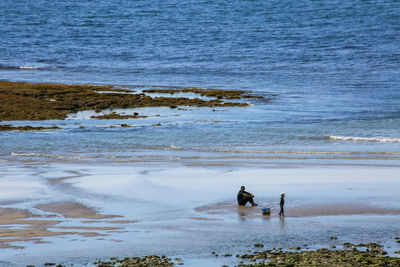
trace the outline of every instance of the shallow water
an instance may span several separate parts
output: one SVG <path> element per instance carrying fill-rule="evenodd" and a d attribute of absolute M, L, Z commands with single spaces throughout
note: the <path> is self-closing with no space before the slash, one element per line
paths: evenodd
<path fill-rule="evenodd" d="M 400 3 L 388 0 L 351 2 L 332 0 L 320 2 L 278 1 L 191 1 L 159 0 L 78 2 L 73 0 L 53 1 L 18 1 L 2 0 L 0 8 L 0 80 L 36 82 L 112 84 L 138 91 L 158 85 L 247 90 L 265 99 L 246 99 L 251 106 L 239 108 L 146 108 L 114 111 L 129 114 L 136 112 L 148 118 L 125 120 L 103 120 L 89 119 L 95 113 L 90 111 L 72 114 L 65 121 L 13 121 L 0 124 L 43 126 L 59 125 L 60 130 L 25 132 L 16 131 L 0 132 L 0 208 L 28 209 L 38 215 L 57 215 L 61 226 L 116 226 L 106 221 L 90 222 L 82 218 L 72 218 L 38 209 L 36 205 L 52 203 L 78 203 L 97 209 L 100 214 L 124 216 L 113 220 L 132 220 L 138 223 L 116 223 L 122 232 L 98 231 L 109 236 L 90 237 L 74 234 L 43 238 L 51 243 L 13 242 L 28 248 L 22 250 L 0 249 L 1 265 L 42 264 L 47 261 L 78 265 L 100 258 L 160 254 L 182 257 L 187 266 L 238 264 L 235 258 L 214 257 L 210 252 L 238 254 L 253 248 L 254 243 L 264 243 L 265 248 L 302 246 L 305 242 L 309 248 L 327 247 L 348 242 L 383 242 L 389 251 L 399 250 L 393 238 L 400 235 L 399 225 L 400 101 L 400 29 L 399 25 Z M 261 217 L 258 208 L 238 210 L 235 204 L 235 194 L 243 183 L 255 195 L 260 207 L 272 207 L 272 218 Z M 281 191 L 287 192 L 287 216 L 283 223 L 276 215 Z M 132 128 L 123 128 L 120 124 L 130 124 Z"/>
<path fill-rule="evenodd" d="M 304 249 L 312 249 L 334 245 L 339 247 L 346 242 L 362 243 L 382 242 L 390 253 L 399 249 L 399 244 L 393 239 L 400 234 L 400 212 L 398 191 L 399 183 L 396 169 L 381 167 L 359 167 L 287 168 L 207 167 L 161 166 L 146 167 L 123 163 L 102 165 L 82 163 L 68 164 L 53 163 L 41 164 L 36 163 L 28 167 L 25 163 L 11 169 L 2 163 L 1 169 L 8 172 L 2 179 L 1 200 L 2 206 L 29 210 L 38 215 L 58 215 L 44 220 L 62 220 L 49 230 L 60 231 L 59 226 L 72 227 L 70 232 L 77 231 L 99 233 L 106 236 L 79 236 L 75 234 L 42 238 L 48 243 L 13 242 L 27 247 L 23 250 L 1 249 L 0 254 L 8 266 L 32 263 L 56 262 L 66 264 L 74 263 L 75 266 L 115 256 L 145 255 L 156 254 L 182 258 L 190 266 L 199 266 L 206 263 L 215 266 L 238 263 L 235 258 L 216 257 L 210 253 L 237 255 L 254 249 L 254 243 L 263 243 L 266 249 L 300 246 Z M 39 204 L 66 202 L 79 203 L 94 208 L 102 215 L 117 215 L 122 217 L 89 219 L 83 215 L 75 217 L 61 216 L 65 211 L 54 209 L 45 213 Z M 259 207 L 237 207 L 235 193 L 244 182 L 247 189 L 256 195 L 255 199 Z M 277 215 L 281 190 L 286 193 L 286 218 L 280 219 Z M 269 207 L 273 210 L 271 216 L 262 216 L 261 207 Z M 111 227 L 121 227 L 117 230 L 90 229 L 90 227 Z M 332 240 L 330 236 L 336 236 L 338 240 Z"/>
<path fill-rule="evenodd" d="M 139 90 L 158 85 L 250 90 L 271 100 L 267 101 L 250 101 L 253 106 L 247 108 L 219 109 L 215 112 L 208 108 L 176 111 L 144 109 L 143 115 L 160 114 L 166 116 L 130 121 L 137 128 L 127 129 L 115 129 L 101 128 L 110 124 L 119 125 L 128 121 L 101 122 L 84 120 L 67 123 L 61 131 L 29 133 L 0 133 L 0 157 L 31 154 L 44 155 L 45 160 L 61 157 L 96 158 L 100 161 L 114 157 L 134 157 L 138 154 L 144 158 L 162 155 L 164 160 L 169 157 L 191 155 L 214 156 L 213 151 L 272 151 L 261 156 L 278 156 L 277 160 L 265 161 L 280 164 L 283 160 L 274 151 L 339 152 L 360 153 L 361 160 L 350 160 L 350 164 L 364 162 L 368 164 L 398 165 L 398 158 L 392 154 L 400 152 L 399 132 L 400 68 L 398 49 L 400 42 L 399 13 L 400 5 L 395 1 L 384 1 L 347 3 L 335 0 L 305 3 L 294 1 L 235 1 L 227 3 L 207 1 L 120 1 L 116 4 L 101 0 L 90 4 L 67 0 L 53 2 L 49 6 L 46 1 L 23 2 L 1 1 L 0 8 L 1 39 L 0 44 L 0 80 L 39 82 L 113 84 Z M 292 160 L 296 163 L 319 163 L 318 157 L 303 160 Z M 16 125 L 37 124 L 33 122 L 11 123 Z M 148 127 L 160 122 L 162 127 Z M 381 156 L 374 154 L 383 152 L 390 154 Z M 339 163 L 349 163 L 340 158 Z M 60 123 L 51 121 L 44 124 Z"/>

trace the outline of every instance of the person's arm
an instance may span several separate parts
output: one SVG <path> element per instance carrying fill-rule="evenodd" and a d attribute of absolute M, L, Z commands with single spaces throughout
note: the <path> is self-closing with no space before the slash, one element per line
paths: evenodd
<path fill-rule="evenodd" d="M 246 196 L 254 197 L 254 195 L 248 192 L 244 191 L 243 193 L 245 197 Z"/>

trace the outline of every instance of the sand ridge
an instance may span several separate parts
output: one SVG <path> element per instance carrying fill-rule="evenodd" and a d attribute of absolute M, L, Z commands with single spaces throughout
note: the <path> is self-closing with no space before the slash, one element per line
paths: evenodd
<path fill-rule="evenodd" d="M 97 212 L 94 208 L 88 207 L 80 203 L 74 202 L 56 202 L 54 203 L 50 203 L 37 205 L 34 207 L 43 211 L 57 213 L 67 218 L 74 218 L 97 219 L 107 219 L 114 218 L 122 216 L 117 215 L 102 215 Z"/>
<path fill-rule="evenodd" d="M 84 237 L 90 237 L 109 236 L 110 231 L 123 230 L 125 227 L 117 226 L 110 227 L 104 226 L 86 226 L 87 221 L 81 221 L 82 225 L 76 226 L 56 226 L 64 221 L 60 216 L 67 218 L 90 219 L 92 223 L 102 223 L 104 222 L 116 224 L 121 224 L 134 223 L 137 221 L 126 220 L 110 221 L 109 219 L 122 217 L 117 215 L 105 215 L 99 214 L 95 208 L 89 207 L 77 202 L 57 202 L 37 205 L 34 208 L 47 212 L 55 213 L 51 215 L 40 215 L 24 209 L 8 208 L 0 207 L 0 248 L 6 248 L 21 249 L 25 247 L 18 245 L 14 245 L 11 243 L 18 242 L 49 243 L 43 240 L 44 237 L 68 235 L 78 235 Z M 46 218 L 58 217 L 61 220 L 50 220 Z M 63 230 L 74 230 L 72 231 L 62 231 Z M 53 230 L 58 228 L 60 231 Z M 108 231 L 105 233 L 101 232 Z"/>

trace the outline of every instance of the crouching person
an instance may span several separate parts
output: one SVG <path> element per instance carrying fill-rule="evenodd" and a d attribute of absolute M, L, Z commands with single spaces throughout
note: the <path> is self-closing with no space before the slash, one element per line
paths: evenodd
<path fill-rule="evenodd" d="M 237 197 L 238 205 L 245 206 L 247 203 L 248 202 L 253 206 L 259 206 L 254 202 L 253 197 L 254 199 L 254 195 L 250 193 L 245 191 L 245 186 L 241 186 L 241 188 L 237 195 Z"/>

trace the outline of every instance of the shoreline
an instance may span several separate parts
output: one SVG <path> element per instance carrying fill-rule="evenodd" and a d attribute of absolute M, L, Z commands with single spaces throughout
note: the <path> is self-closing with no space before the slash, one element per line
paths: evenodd
<path fill-rule="evenodd" d="M 374 264 L 377 266 L 397 266 L 400 262 L 400 246 L 397 246 L 397 250 L 390 245 L 382 242 L 358 243 L 353 243 L 347 242 L 343 243 L 337 242 L 338 237 L 330 236 L 331 245 L 310 246 L 304 243 L 294 243 L 288 247 L 277 247 L 266 246 L 262 243 L 247 244 L 243 243 L 247 250 L 228 251 L 214 251 L 210 250 L 197 256 L 178 253 L 169 254 L 156 254 L 146 255 L 130 252 L 126 255 L 91 257 L 85 259 L 70 257 L 63 258 L 58 256 L 54 257 L 43 257 L 38 261 L 33 262 L 28 260 L 23 265 L 30 266 L 57 266 L 61 267 L 72 266 L 95 266 L 99 267 L 126 266 L 137 266 L 141 264 L 148 266 L 233 266 L 246 267 L 275 266 L 271 264 L 287 264 L 291 266 L 308 266 L 317 264 L 320 266 L 346 266 L 350 264 L 353 266 L 364 266 Z M 400 243 L 400 236 L 396 236 L 392 238 L 396 245 Z M 18 266 L 9 262 L 7 266 Z"/>
<path fill-rule="evenodd" d="M 399 235 L 400 209 L 395 193 L 399 185 L 395 169 L 374 167 L 357 169 L 345 168 L 308 168 L 258 169 L 242 167 L 189 167 L 181 166 L 135 167 L 128 164 L 92 164 L 48 163 L 33 166 L 16 168 L 1 180 L 2 190 L 0 202 L 3 210 L 0 220 L 2 231 L 15 236 L 3 236 L 3 244 L 26 247 L 17 249 L 0 249 L 0 256 L 11 261 L 18 254 L 18 263 L 40 265 L 41 262 L 73 263 L 78 266 L 100 259 L 106 260 L 113 257 L 122 258 L 127 256 L 166 255 L 172 259 L 181 258 L 186 266 L 199 266 L 206 261 L 209 266 L 231 265 L 236 258 L 222 255 L 244 254 L 256 244 L 264 244 L 264 249 L 300 247 L 315 250 L 333 245 L 339 248 L 345 243 L 357 244 L 379 242 L 389 248 L 389 255 L 396 257 L 399 244 L 394 238 Z M 235 190 L 243 183 L 255 194 L 259 207 L 238 208 L 235 201 Z M 277 216 L 280 191 L 285 191 L 288 197 L 286 210 L 287 216 L 283 221 Z M 272 216 L 261 216 L 260 207 L 271 207 Z M 170 244 L 166 247 L 161 245 L 166 239 Z M 46 257 L 48 249 L 53 252 L 51 257 Z M 264 179 L 266 174 L 275 179 Z M 352 183 L 348 182 L 347 177 L 352 177 Z M 133 187 L 139 189 L 132 194 Z M 244 175 L 249 178 L 243 182 Z M 108 251 L 101 254 L 97 251 Z"/>
<path fill-rule="evenodd" d="M 188 149 L 171 144 L 156 146 L 133 146 L 134 150 L 114 149 L 104 155 L 97 152 L 109 149 L 100 146 L 88 153 L 78 142 L 76 146 L 80 152 L 31 148 L 9 146 L 9 152 L 0 163 L 0 171 L 5 173 L 0 182 L 0 255 L 6 267 L 33 264 L 42 266 L 44 261 L 77 266 L 91 264 L 100 259 L 105 261 L 115 257 L 114 262 L 125 257 L 140 256 L 139 261 L 158 260 L 191 266 L 209 266 L 236 265 L 248 251 L 267 249 L 284 256 L 291 251 L 321 253 L 320 249 L 340 250 L 346 243 L 361 244 L 375 243 L 383 244 L 391 257 L 397 257 L 400 216 L 399 182 L 396 165 L 399 158 L 397 151 L 335 151 L 327 150 L 315 151 L 267 148 L 259 151 L 253 148 L 238 148 Z M 37 104 L 36 100 L 44 100 L 45 114 L 40 109 L 30 117 L 32 124 L 39 127 L 23 127 L 22 121 L 0 126 L 7 130 L 45 130 L 39 133 L 16 133 L 19 139 L 34 136 L 68 145 L 64 140 L 47 138 L 72 133 L 71 138 L 92 138 L 90 131 L 109 132 L 106 138 L 113 138 L 115 132 L 121 133 L 129 148 L 136 129 L 146 130 L 158 126 L 167 135 L 169 126 L 180 123 L 182 117 L 187 116 L 187 122 L 196 119 L 208 119 L 209 114 L 220 115 L 230 109 L 236 117 L 248 101 L 269 101 L 243 91 L 173 88 L 130 89 L 83 85 L 23 84 L 31 88 L 16 92 L 16 102 L 22 96 Z M 242 184 L 255 195 L 259 208 L 238 208 L 235 197 L 238 189 Z M 287 193 L 286 218 L 277 217 L 280 192 Z M 195 107 L 226 107 L 208 109 L 198 117 L 188 117 Z M 262 216 L 260 208 L 271 208 L 272 216 Z M 78 103 L 80 90 L 84 92 L 82 103 Z M 135 121 L 135 125 L 125 124 L 126 119 Z M 59 121 L 43 121 L 52 118 L 56 115 Z M 12 132 L 5 132 L 3 136 L 13 136 Z M 161 255 L 153 259 L 145 255 Z M 180 108 L 181 103 L 192 108 Z M 54 135 L 49 131 L 60 128 Z"/>
<path fill-rule="evenodd" d="M 280 248 L 275 248 L 268 250 L 263 250 L 264 245 L 260 243 L 255 243 L 253 251 L 249 250 L 246 254 L 239 254 L 233 255 L 229 253 L 224 254 L 220 254 L 213 252 L 211 254 L 214 258 L 216 262 L 221 262 L 220 266 L 229 266 L 223 263 L 230 263 L 234 262 L 235 266 L 242 267 L 248 266 L 249 267 L 276 266 L 276 264 L 294 266 L 308 266 L 312 265 L 327 266 L 340 266 L 348 265 L 355 266 L 361 266 L 372 265 L 394 267 L 400 265 L 400 256 L 389 256 L 384 245 L 376 243 L 358 244 L 345 243 L 339 248 L 333 245 L 329 248 L 322 248 L 313 250 L 309 250 L 305 247 L 301 247 L 297 246 L 284 249 Z M 103 267 L 124 266 L 158 266 L 162 267 L 167 266 L 178 266 L 187 265 L 185 258 L 151 255 L 153 256 L 131 256 L 123 258 L 112 257 L 107 260 L 98 260 L 84 265 Z M 196 264 L 208 264 L 211 259 L 206 260 L 201 260 Z M 193 259 L 191 259 L 188 266 L 192 266 Z M 56 265 L 57 263 L 47 263 L 47 265 Z M 400 255 L 400 250 L 393 252 Z M 57 266 L 66 266 L 61 264 Z M 336 239 L 332 236 L 331 239 Z M 400 239 L 398 236 L 396 240 Z"/>

